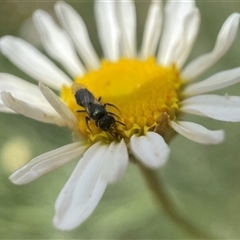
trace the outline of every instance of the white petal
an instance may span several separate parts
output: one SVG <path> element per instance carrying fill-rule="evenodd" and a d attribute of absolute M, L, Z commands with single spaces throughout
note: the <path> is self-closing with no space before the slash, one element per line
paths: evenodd
<path fill-rule="evenodd" d="M 229 70 L 224 71 L 217 73 L 206 79 L 197 83 L 194 83 L 186 87 L 184 91 L 184 94 L 188 96 L 200 94 L 205 93 L 224 88 L 226 87 L 237 83 L 240 82 L 240 67 Z"/>
<path fill-rule="evenodd" d="M 117 18 L 121 33 L 121 52 L 123 57 L 132 58 L 136 57 L 136 12 L 135 5 L 132 0 L 120 0 L 115 2 L 117 3 L 116 8 Z"/>
<path fill-rule="evenodd" d="M 66 122 L 67 123 L 69 128 L 73 130 L 76 130 L 77 128 L 77 123 L 78 125 L 77 119 L 73 113 L 71 111 L 66 105 L 66 104 L 62 102 L 59 98 L 50 88 L 46 87 L 43 83 L 39 83 L 39 86 L 40 90 L 44 96 L 50 104 L 56 111 Z"/>
<path fill-rule="evenodd" d="M 83 66 L 78 58 L 71 40 L 66 33 L 66 32 L 56 25 L 52 17 L 46 12 L 42 10 L 38 10 L 34 12 L 33 18 L 35 25 L 37 28 L 41 38 L 43 46 L 47 52 L 52 58 L 61 63 L 70 74 L 73 78 L 78 76 L 82 76 L 85 71 Z"/>
<path fill-rule="evenodd" d="M 163 65 L 168 66 L 175 62 L 178 67 L 180 67 L 183 65 L 191 50 L 193 44 L 197 35 L 200 21 L 199 11 L 195 6 L 195 1 L 168 1 L 165 7 L 165 13 L 164 26 L 162 38 L 160 45 L 158 56 L 158 62 Z"/>
<path fill-rule="evenodd" d="M 45 56 L 34 47 L 25 41 L 19 38 L 11 36 L 5 36 L 0 39 L 0 48 L 3 54 L 11 61 L 22 70 L 35 79 L 46 84 L 51 87 L 57 90 L 61 90 L 62 85 L 71 85 L 72 82 L 65 73 L 61 71 L 58 67 Z"/>
<path fill-rule="evenodd" d="M 171 121 L 170 124 L 173 129 L 180 134 L 189 139 L 196 142 L 203 144 L 218 144 L 224 141 L 225 135 L 223 130 L 219 130 L 213 131 L 209 130 L 202 126 L 198 124 L 190 122 L 180 121 L 178 123 Z"/>
<path fill-rule="evenodd" d="M 227 96 L 209 95 L 199 95 L 201 96 L 197 96 L 191 97 L 183 101 L 182 104 L 181 111 L 189 113 L 207 117 L 212 118 L 218 120 L 232 122 L 240 122 L 240 97 L 235 96 L 231 96 L 225 95 Z"/>
<path fill-rule="evenodd" d="M 49 111 L 55 112 L 43 96 L 36 85 L 33 84 L 8 73 L 0 73 L 0 92 L 5 91 L 9 92 L 15 97 L 20 100 L 33 104 L 39 107 L 39 108 L 50 109 Z M 2 103 L 1 99 L 0 98 L 0 103 Z"/>
<path fill-rule="evenodd" d="M 64 2 L 57 2 L 55 5 L 55 10 L 59 20 L 61 24 L 64 28 L 69 34 L 72 38 L 78 51 L 78 52 L 88 69 L 98 69 L 100 66 L 100 61 L 93 47 L 89 37 L 87 29 L 80 15 L 76 12 L 74 8 L 68 4 Z"/>
<path fill-rule="evenodd" d="M 75 143 L 72 143 L 59 148 L 52 151 L 50 151 L 39 156 L 33 159 L 27 164 L 23 167 L 19 169 L 10 176 L 9 179 L 14 183 L 19 185 L 24 184 L 26 184 L 51 171 L 57 168 L 70 161 L 83 154 L 88 146 L 85 142 L 79 142 Z"/>
<path fill-rule="evenodd" d="M 235 14 L 230 15 L 224 23 L 219 33 L 213 50 L 209 53 L 203 55 L 194 60 L 187 65 L 184 69 L 182 73 L 182 77 L 186 80 L 191 80 L 196 78 L 197 77 L 209 68 L 221 58 L 228 50 L 231 46 L 236 36 L 238 28 L 240 16 L 238 13 L 233 13 Z"/>
<path fill-rule="evenodd" d="M 176 62 L 178 67 L 181 68 L 185 63 L 185 62 L 189 55 L 191 51 L 199 30 L 200 22 L 200 13 L 198 9 L 196 8 L 192 10 L 192 11 L 186 18 L 184 22 L 183 31 L 183 35 L 181 40 L 181 44 L 179 44 L 179 48 L 177 49 L 176 50 L 175 55 L 173 61 Z"/>
<path fill-rule="evenodd" d="M 100 146 L 100 143 L 96 143 L 90 148 L 86 151 L 84 155 L 80 160 L 73 172 L 71 176 L 60 193 L 57 200 L 55 205 L 55 209 L 56 213 L 54 219 L 54 224 L 58 229 L 65 230 L 70 230 L 75 228 L 88 218 L 94 210 L 99 202 L 104 192 L 107 185 L 107 182 L 100 177 L 101 173 L 102 166 L 105 160 L 103 157 L 107 150 L 107 145 Z"/>
<path fill-rule="evenodd" d="M 5 105 L 3 103 L 1 99 L 0 100 L 0 112 L 7 113 L 16 113 L 16 112 L 10 109 Z"/>
<path fill-rule="evenodd" d="M 27 95 L 27 92 L 31 92 L 30 94 L 34 96 L 38 95 L 37 96 L 37 98 L 41 97 L 44 99 L 42 95 L 37 86 L 38 85 L 33 84 L 18 77 L 10 74 L 8 73 L 0 73 L 0 91 L 16 91 L 16 95 L 17 94 L 17 90 L 22 91 L 26 91 L 26 93 Z"/>
<path fill-rule="evenodd" d="M 112 61 L 117 61 L 119 57 L 119 40 L 120 34 L 119 29 L 116 18 L 115 7 L 115 2 L 113 1 L 108 1 L 96 0 L 95 3 L 95 11 L 96 21 L 98 29 L 98 33 L 101 44 L 103 49 L 104 55 L 105 58 Z"/>
<path fill-rule="evenodd" d="M 9 108 L 16 112 L 25 116 L 36 120 L 39 121 L 47 123 L 56 124 L 60 126 L 65 126 L 67 125 L 65 121 L 58 115 L 54 109 L 48 108 L 38 106 L 32 103 L 27 103 L 18 99 L 13 97 L 10 92 L 3 91 L 1 94 L 1 98 L 4 104 Z"/>
<path fill-rule="evenodd" d="M 156 51 L 160 36 L 162 24 L 162 1 L 156 0 L 152 0 L 151 4 L 149 8 L 148 14 L 145 25 L 141 50 L 141 58 L 146 59 L 150 56 L 154 56 Z"/>
<path fill-rule="evenodd" d="M 130 139 L 130 148 L 135 158 L 141 162 L 144 165 L 149 168 L 156 168 L 160 167 L 164 165 L 168 159 L 170 153 L 170 149 L 168 145 L 166 144 L 164 140 L 159 134 L 153 132 L 149 132 L 144 136 L 139 136 L 133 135 Z"/>
<path fill-rule="evenodd" d="M 126 145 L 123 139 L 121 142 L 112 142 L 109 147 L 104 158 L 106 159 L 105 164 L 103 167 L 102 175 L 103 179 L 109 183 L 113 183 L 115 182 L 123 176 L 125 172 L 128 165 L 128 153 Z"/>

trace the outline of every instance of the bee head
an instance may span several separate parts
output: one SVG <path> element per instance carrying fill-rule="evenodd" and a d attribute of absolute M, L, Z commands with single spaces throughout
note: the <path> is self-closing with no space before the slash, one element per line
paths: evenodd
<path fill-rule="evenodd" d="M 99 128 L 103 131 L 110 131 L 112 129 L 116 122 L 113 116 L 109 115 L 105 115 L 105 116 L 101 118 L 98 122 L 98 124 Z"/>

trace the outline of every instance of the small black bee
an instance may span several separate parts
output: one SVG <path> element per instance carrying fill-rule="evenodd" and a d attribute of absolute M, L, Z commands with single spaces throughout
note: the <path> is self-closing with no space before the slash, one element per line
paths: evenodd
<path fill-rule="evenodd" d="M 110 103 L 101 104 L 100 101 L 101 101 L 101 97 L 100 96 L 97 100 L 94 96 L 87 88 L 80 88 L 75 91 L 75 97 L 76 103 L 80 106 L 81 106 L 86 110 L 77 110 L 77 112 L 86 112 L 88 116 L 85 117 L 86 124 L 89 130 L 91 131 L 91 130 L 88 123 L 90 120 L 94 121 L 97 127 L 98 127 L 103 131 L 109 132 L 113 137 L 117 139 L 116 135 L 113 131 L 113 130 L 118 122 L 120 124 L 124 126 L 126 125 L 119 121 L 117 121 L 114 117 L 114 116 L 118 117 L 117 115 L 111 112 L 107 111 L 106 106 L 110 106 L 114 107 L 118 109 L 116 106 Z"/>

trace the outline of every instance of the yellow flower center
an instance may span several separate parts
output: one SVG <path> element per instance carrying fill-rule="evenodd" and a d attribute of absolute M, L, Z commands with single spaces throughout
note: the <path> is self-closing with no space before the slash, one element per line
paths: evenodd
<path fill-rule="evenodd" d="M 180 98 L 179 91 L 183 83 L 178 71 L 174 65 L 169 68 L 157 65 L 156 59 L 152 57 L 144 61 L 136 59 L 121 59 L 117 62 L 103 61 L 100 69 L 90 71 L 83 76 L 75 78 L 75 84 L 72 88 L 64 86 L 61 93 L 61 97 L 76 116 L 79 122 L 79 130 L 84 136 L 89 137 L 91 141 L 96 141 L 100 139 L 114 140 L 114 136 L 119 139 L 123 138 L 127 141 L 134 134 L 144 134 L 148 131 L 156 131 L 161 134 L 162 125 L 166 125 L 169 119 L 174 120 L 178 115 L 179 111 L 179 102 Z M 81 86 L 87 89 L 93 94 L 96 101 L 101 97 L 99 104 L 111 103 L 115 106 L 106 105 L 106 111 L 116 114 L 112 115 L 116 121 L 113 128 L 108 131 L 104 131 L 99 127 L 99 123 L 90 118 L 87 125 L 85 120 L 88 115 L 89 118 L 89 112 L 77 112 L 77 110 L 87 110 L 77 104 L 74 95 L 77 84 L 81 84 Z"/>

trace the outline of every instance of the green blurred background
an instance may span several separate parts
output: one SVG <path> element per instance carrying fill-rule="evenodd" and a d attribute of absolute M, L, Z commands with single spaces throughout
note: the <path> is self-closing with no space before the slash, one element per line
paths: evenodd
<path fill-rule="evenodd" d="M 137 166 L 131 164 L 124 178 L 116 184 L 108 187 L 102 200 L 93 215 L 76 230 L 69 232 L 62 232 L 55 229 L 52 224 L 52 219 L 54 215 L 54 204 L 59 192 L 69 177 L 77 162 L 76 160 L 56 170 L 25 186 L 15 186 L 9 182 L 8 177 L 12 172 L 34 157 L 45 152 L 59 147 L 71 142 L 71 133 L 66 129 L 37 122 L 21 116 L 0 113 L 0 239 L 164 239 L 188 239 L 192 237 L 173 222 L 156 203 L 148 190 Z M 187 119 L 203 124 L 210 129 L 226 129 L 226 141 L 222 144 L 214 146 L 205 146 L 190 141 L 180 136 L 176 137 L 171 144 L 172 152 L 168 163 L 158 171 L 171 198 L 181 214 L 197 227 L 216 239 L 240 239 L 240 123 L 226 123 L 197 117 L 187 116 Z M 35 9 L 41 8 L 53 14 L 54 1 L 0 1 L 0 37 L 6 35 L 13 35 L 22 37 L 41 48 L 31 21 L 31 15 Z M 200 32 L 190 59 L 209 51 L 213 48 L 217 34 L 224 20 L 233 12 L 240 12 L 240 2 L 216 1 L 196 1 L 201 13 L 201 25 Z M 70 3 L 81 15 L 85 21 L 89 31 L 91 39 L 99 54 L 102 54 L 96 32 L 92 1 L 71 1 Z M 200 80 L 218 71 L 238 67 L 240 63 L 240 33 L 237 38 L 232 48 L 219 62 L 200 78 Z M 140 46 L 143 27 L 149 1 L 137 1 L 138 33 L 138 46 Z M 0 71 L 14 74 L 34 83 L 34 81 L 15 67 L 4 57 L 0 54 Z M 222 94 L 240 95 L 240 84 L 218 92 Z"/>

